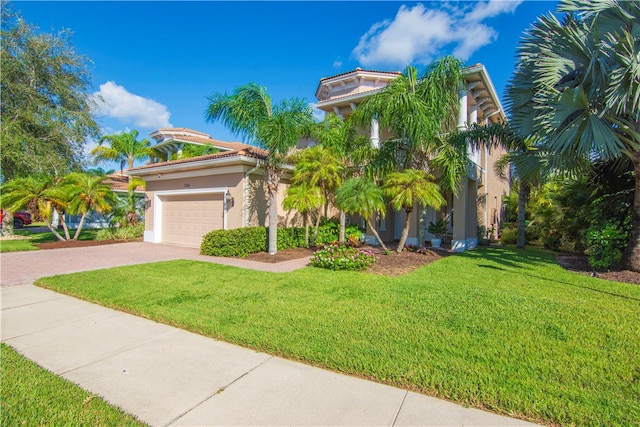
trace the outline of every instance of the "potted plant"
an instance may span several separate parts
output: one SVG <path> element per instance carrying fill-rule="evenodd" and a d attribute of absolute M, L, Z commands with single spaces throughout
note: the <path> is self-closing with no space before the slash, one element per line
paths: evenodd
<path fill-rule="evenodd" d="M 441 247 L 442 240 L 446 234 L 448 230 L 448 222 L 444 219 L 440 219 L 435 222 L 430 222 L 428 228 L 428 232 L 434 235 L 435 237 L 431 239 L 431 243 L 432 247 L 437 248 Z"/>

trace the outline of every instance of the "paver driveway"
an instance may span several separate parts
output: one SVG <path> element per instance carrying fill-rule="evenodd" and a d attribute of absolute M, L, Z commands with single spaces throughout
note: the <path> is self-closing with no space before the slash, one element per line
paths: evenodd
<path fill-rule="evenodd" d="M 96 246 L 48 250 L 5 253 L 0 254 L 0 263 L 1 267 L 0 280 L 1 286 L 11 286 L 29 284 L 40 277 L 121 266 L 181 259 L 187 259 L 218 263 L 228 265 L 264 271 L 282 272 L 291 271 L 304 266 L 308 263 L 308 258 L 293 260 L 275 264 L 263 263 L 240 259 L 213 257 L 199 255 L 199 249 L 149 243 L 135 242 Z"/>

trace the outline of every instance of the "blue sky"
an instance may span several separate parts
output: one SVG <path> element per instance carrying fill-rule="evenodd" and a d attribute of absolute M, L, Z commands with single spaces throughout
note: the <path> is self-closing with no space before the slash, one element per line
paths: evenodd
<path fill-rule="evenodd" d="M 267 87 L 275 102 L 290 97 L 304 98 L 311 103 L 316 102 L 315 93 L 320 78 L 359 68 L 400 72 L 409 63 L 422 69 L 435 58 L 449 54 L 456 54 L 469 65 L 483 62 L 501 97 L 515 64 L 516 49 L 522 33 L 540 15 L 556 9 L 557 1 L 515 1 L 416 2 L 382 1 L 262 2 L 167 2 L 18 1 L 13 5 L 27 21 L 48 32 L 70 29 L 73 33 L 71 41 L 76 51 L 90 58 L 94 92 L 99 92 L 109 102 L 100 109 L 99 121 L 105 134 L 136 128 L 144 138 L 160 127 L 186 127 L 208 133 L 214 138 L 226 141 L 239 140 L 220 124 L 206 123 L 204 116 L 208 96 L 217 92 L 232 92 L 235 87 L 252 81 Z"/>

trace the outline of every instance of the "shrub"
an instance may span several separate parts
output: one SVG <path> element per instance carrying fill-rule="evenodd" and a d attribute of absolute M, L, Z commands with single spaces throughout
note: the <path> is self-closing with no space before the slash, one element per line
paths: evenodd
<path fill-rule="evenodd" d="M 96 240 L 102 241 L 103 240 L 124 240 L 137 239 L 142 237 L 144 233 L 144 224 L 139 224 L 135 226 L 127 226 L 111 228 L 105 228 L 98 231 L 96 235 Z"/>
<path fill-rule="evenodd" d="M 501 230 L 500 238 L 500 242 L 503 244 L 515 244 L 517 243 L 517 239 L 518 233 L 517 228 L 507 227 L 506 227 Z"/>
<path fill-rule="evenodd" d="M 268 227 L 246 227 L 230 230 L 216 230 L 211 232 L 204 236 L 200 249 L 201 255 L 231 257 L 237 256 L 244 257 L 254 253 L 266 251 L 268 247 Z M 280 250 L 305 246 L 305 232 L 304 228 L 278 228 L 278 233 L 277 249 Z"/>
<path fill-rule="evenodd" d="M 292 227 L 290 228 L 278 228 L 277 237 L 277 249 L 282 250 L 292 248 L 305 247 L 305 228 Z M 268 226 L 267 228 L 267 236 L 268 234 Z"/>
<path fill-rule="evenodd" d="M 620 229 L 614 224 L 609 223 L 602 227 L 591 227 L 587 232 L 586 238 L 588 261 L 591 266 L 597 270 L 609 270 L 617 266 L 628 243 L 628 233 Z"/>
<path fill-rule="evenodd" d="M 353 271 L 365 269 L 378 260 L 372 252 L 352 247 L 341 245 L 331 245 L 316 252 L 311 259 L 310 264 L 311 266 L 333 270 L 349 270 Z"/>
<path fill-rule="evenodd" d="M 339 221 L 336 219 L 323 219 L 318 230 L 318 235 L 315 244 L 319 245 L 337 242 L 339 239 Z M 345 226 L 345 240 L 360 240 L 363 231 L 356 225 L 350 224 Z"/>
<path fill-rule="evenodd" d="M 205 235 L 200 248 L 201 255 L 230 257 L 237 256 L 245 257 L 251 254 L 267 250 L 267 240 L 268 236 L 266 227 L 246 227 L 230 230 L 215 230 Z"/>

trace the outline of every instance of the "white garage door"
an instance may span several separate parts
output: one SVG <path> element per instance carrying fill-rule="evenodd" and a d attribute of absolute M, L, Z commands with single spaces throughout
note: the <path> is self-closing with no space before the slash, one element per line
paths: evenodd
<path fill-rule="evenodd" d="M 200 247 L 203 236 L 211 231 L 223 228 L 223 194 L 197 194 L 195 195 L 174 195 L 161 197 L 162 205 L 162 224 L 161 241 L 165 243 L 194 247 Z"/>

